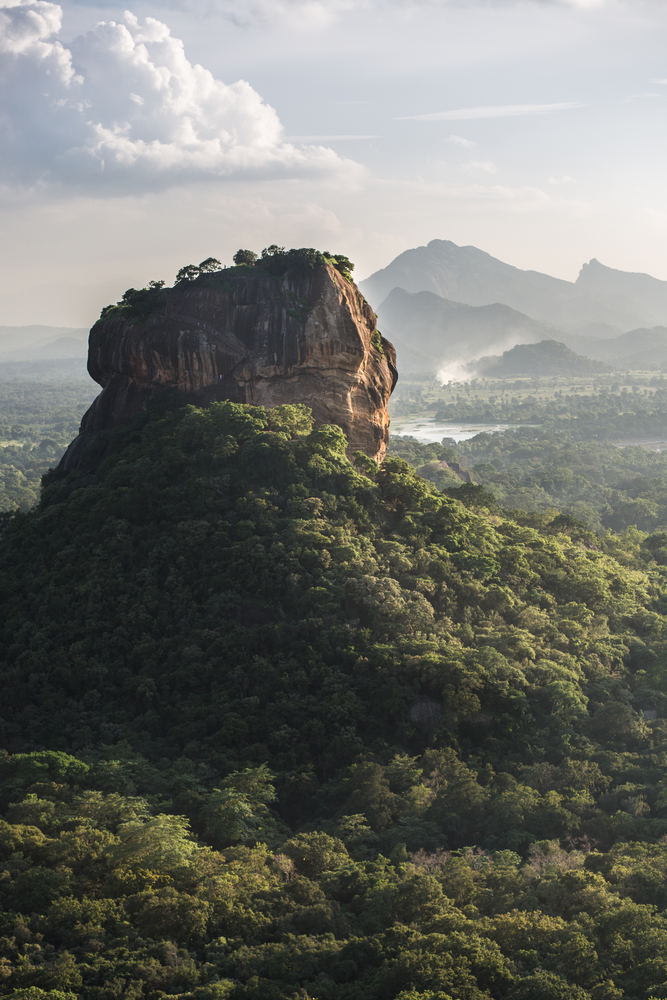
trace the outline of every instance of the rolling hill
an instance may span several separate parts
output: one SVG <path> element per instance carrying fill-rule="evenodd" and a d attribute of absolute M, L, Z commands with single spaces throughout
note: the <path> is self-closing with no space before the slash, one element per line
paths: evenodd
<path fill-rule="evenodd" d="M 520 376 L 544 377 L 549 376 L 573 376 L 597 374 L 612 371 L 609 366 L 601 362 L 576 354 L 563 344 L 554 340 L 545 340 L 535 344 L 520 344 L 498 356 L 483 357 L 469 365 L 470 372 L 482 377 L 505 378 Z"/>

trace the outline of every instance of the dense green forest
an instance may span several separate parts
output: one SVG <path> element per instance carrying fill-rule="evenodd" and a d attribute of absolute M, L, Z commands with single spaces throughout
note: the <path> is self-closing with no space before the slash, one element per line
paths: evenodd
<path fill-rule="evenodd" d="M 566 378 L 475 380 L 469 383 L 440 385 L 434 377 L 409 377 L 399 383 L 390 407 L 396 418 L 427 411 L 437 421 L 538 425 L 543 429 L 570 433 L 575 440 L 600 440 L 629 441 L 664 437 L 667 426 L 667 381 L 664 375 L 653 373 L 615 373 L 605 376 Z"/>
<path fill-rule="evenodd" d="M 550 398 L 540 400 L 531 395 L 523 398 L 508 394 L 506 399 L 498 398 L 480 403 L 463 398 L 457 402 L 442 407 L 435 415 L 435 420 L 474 420 L 490 422 L 536 424 L 568 432 L 581 439 L 610 439 L 629 440 L 664 435 L 667 424 L 667 389 L 662 378 L 655 380 L 663 385 L 653 391 L 646 389 L 633 392 L 624 387 L 615 391 L 603 389 L 591 394 L 580 394 L 558 391 Z"/>
<path fill-rule="evenodd" d="M 203 410 L 154 411 L 111 434 L 109 458 L 92 474 L 50 472 L 38 507 L 2 516 L 0 580 L 4 612 L 0 639 L 1 815 L 0 828 L 0 995 L 25 1000 L 164 998 L 251 1000 L 611 1000 L 667 997 L 667 593 L 667 534 L 598 533 L 559 511 L 508 512 L 475 485 L 444 493 L 395 455 L 379 468 L 359 454 L 351 466 L 339 428 L 313 428 L 305 407 L 256 408 L 221 402 Z"/>
<path fill-rule="evenodd" d="M 39 498 L 41 476 L 57 463 L 69 443 L 77 434 L 82 415 L 100 390 L 90 379 L 66 380 L 38 382 L 15 378 L 11 380 L 0 380 L 0 513 L 19 508 L 27 511 Z"/>
<path fill-rule="evenodd" d="M 456 462 L 503 507 L 534 511 L 556 510 L 575 516 L 597 531 L 623 531 L 634 526 L 649 533 L 667 529 L 667 384 L 663 375 L 635 373 L 631 375 L 575 379 L 485 380 L 442 386 L 427 378 L 406 379 L 393 409 L 405 415 L 420 410 L 424 428 L 431 420 L 439 425 L 444 436 L 441 443 L 421 444 L 409 435 L 401 435 L 401 417 L 392 421 L 399 433 L 391 435 L 390 453 L 402 457 L 443 490 L 458 487 L 462 478 L 448 466 Z M 465 426 L 466 422 L 516 425 L 503 431 L 485 431 L 457 444 L 447 436 L 447 422 Z"/>
<path fill-rule="evenodd" d="M 501 506 L 529 511 L 559 510 L 585 522 L 596 531 L 623 531 L 634 526 L 645 532 L 667 531 L 667 454 L 637 446 L 618 448 L 606 442 L 578 441 L 570 434 L 528 427 L 492 433 L 483 432 L 457 444 L 445 438 L 442 444 L 421 444 L 411 437 L 391 437 L 389 453 L 403 458 L 441 489 L 457 488 L 462 480 L 449 466 L 454 463 L 469 472 L 473 481 L 486 489 Z"/>

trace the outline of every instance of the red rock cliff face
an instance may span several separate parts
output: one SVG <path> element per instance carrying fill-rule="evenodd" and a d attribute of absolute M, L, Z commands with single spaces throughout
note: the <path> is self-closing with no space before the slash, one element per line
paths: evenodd
<path fill-rule="evenodd" d="M 158 391 L 172 387 L 183 394 L 183 401 L 205 406 L 219 399 L 270 407 L 291 402 L 311 406 L 316 422 L 338 424 L 348 437 L 350 455 L 357 449 L 380 461 L 386 449 L 389 423 L 387 404 L 397 379 L 394 347 L 375 333 L 375 315 L 358 290 L 329 265 L 273 277 L 257 269 L 257 274 L 226 277 L 224 271 L 193 282 L 182 282 L 166 292 L 166 303 L 144 320 L 127 319 L 120 310 L 97 322 L 90 332 L 88 371 L 104 388 L 84 417 L 79 434 L 62 460 L 65 470 L 79 466 L 93 434 L 130 422 Z"/>

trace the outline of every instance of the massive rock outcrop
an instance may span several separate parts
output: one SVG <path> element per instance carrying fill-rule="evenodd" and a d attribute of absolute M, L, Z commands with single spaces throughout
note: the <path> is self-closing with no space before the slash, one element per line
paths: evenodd
<path fill-rule="evenodd" d="M 93 453 L 100 454 L 100 433 L 133 420 L 159 391 L 177 390 L 185 404 L 207 405 L 220 399 L 271 407 L 289 402 L 311 406 L 316 422 L 338 424 L 347 435 L 350 455 L 357 449 L 376 459 L 383 458 L 388 438 L 388 401 L 397 379 L 394 347 L 375 330 L 376 315 L 355 286 L 329 263 L 310 268 L 294 268 L 281 275 L 272 275 L 260 267 L 217 271 L 146 296 L 147 306 L 129 304 L 109 309 L 90 331 L 88 371 L 104 388 L 82 420 L 80 432 L 60 463 L 65 470 L 90 465 Z"/>

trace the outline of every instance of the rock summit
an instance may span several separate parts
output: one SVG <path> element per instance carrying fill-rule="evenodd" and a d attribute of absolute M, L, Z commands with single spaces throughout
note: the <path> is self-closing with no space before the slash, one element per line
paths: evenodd
<path fill-rule="evenodd" d="M 118 425 L 130 423 L 158 393 L 175 389 L 186 403 L 204 406 L 223 400 L 270 407 L 297 402 L 311 407 L 316 422 L 340 425 L 348 439 L 348 455 L 358 450 L 379 461 L 384 457 L 389 433 L 388 401 L 397 380 L 395 349 L 376 329 L 376 315 L 350 278 L 328 262 L 291 267 L 281 274 L 260 266 L 234 267 L 187 278 L 166 289 L 157 284 L 140 291 L 130 290 L 118 305 L 106 308 L 89 333 L 88 373 L 104 388 L 84 416 L 79 433 L 61 462 L 64 470 L 91 465 L 93 439 Z"/>

